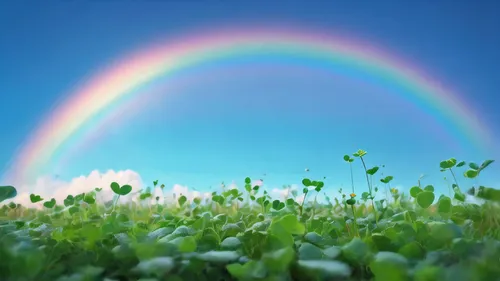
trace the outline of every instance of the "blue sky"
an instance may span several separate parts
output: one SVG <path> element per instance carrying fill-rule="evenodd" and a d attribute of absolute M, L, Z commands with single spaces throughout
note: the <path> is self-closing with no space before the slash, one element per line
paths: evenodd
<path fill-rule="evenodd" d="M 105 130 L 97 143 L 71 156 L 61 170 L 54 166 L 54 172 L 68 180 L 96 169 L 135 170 L 147 181 L 159 179 L 170 184 L 178 183 L 204 189 L 221 181 L 241 180 L 247 175 L 257 178 L 267 174 L 265 181 L 276 186 L 300 182 L 306 167 L 311 169 L 307 176 L 329 179 L 327 184 L 349 186 L 349 168 L 342 160 L 342 156 L 361 148 L 368 150 L 368 166 L 385 164 L 384 174 L 395 175 L 395 185 L 413 186 L 421 173 L 428 174 L 429 182 L 446 191 L 438 161 L 454 156 L 460 159 L 482 161 L 484 156 L 448 145 L 449 140 L 437 132 L 432 120 L 417 108 L 382 88 L 330 73 L 307 69 L 290 69 L 283 71 L 281 65 L 265 65 L 265 74 L 250 69 L 259 63 L 254 64 L 233 69 L 212 69 L 224 74 L 202 84 L 174 87 L 176 94 L 174 98 L 161 98 L 125 121 Z M 2 114 L 0 163 L 8 163 L 15 149 L 37 125 L 55 102 L 69 92 L 74 85 L 119 55 L 139 48 L 154 40 L 206 26 L 221 26 L 242 23 L 282 22 L 331 29 L 351 37 L 374 42 L 418 63 L 433 76 L 459 90 L 471 100 L 484 121 L 500 136 L 500 113 L 497 109 L 500 74 L 500 34 L 497 29 L 500 19 L 494 12 L 500 5 L 494 1 L 387 1 L 316 1 L 312 4 L 305 1 L 289 1 L 277 3 L 266 1 L 73 1 L 5 1 L 0 4 L 0 110 Z M 499 184 L 500 178 L 493 176 L 500 171 L 495 163 L 484 175 L 484 184 Z M 356 170 L 361 185 L 364 180 L 360 170 Z M 355 102 L 361 110 L 349 108 Z"/>

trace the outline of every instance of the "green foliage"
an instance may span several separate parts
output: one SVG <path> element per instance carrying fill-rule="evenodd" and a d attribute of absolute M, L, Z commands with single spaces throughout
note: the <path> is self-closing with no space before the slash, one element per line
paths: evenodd
<path fill-rule="evenodd" d="M 5 200 L 13 198 L 16 196 L 17 196 L 17 190 L 12 186 L 0 186 L 0 202 L 4 201 Z"/>
<path fill-rule="evenodd" d="M 163 281 L 203 280 L 244 281 L 342 280 L 359 281 L 378 280 L 413 281 L 448 280 L 497 280 L 500 273 L 498 262 L 500 258 L 500 190 L 491 187 L 479 186 L 468 189 L 468 194 L 484 201 L 480 204 L 469 203 L 465 194 L 460 190 L 453 169 L 465 169 L 464 177 L 477 179 L 482 171 L 493 163 L 490 159 L 480 164 L 458 162 L 453 158 L 440 162 L 440 168 L 450 172 L 454 179 L 449 196 L 439 194 L 440 187 L 431 185 L 410 187 L 408 194 L 389 187 L 384 199 L 376 198 L 378 189 L 370 181 L 383 165 L 366 169 L 366 151 L 358 150 L 352 157 L 346 155 L 343 160 L 350 165 L 352 178 L 352 163 L 357 157 L 365 172 L 362 176 L 367 179 L 368 189 L 358 191 L 361 195 L 359 201 L 352 186 L 352 193 L 345 194 L 340 190 L 340 198 L 336 198 L 323 181 L 306 178 L 302 179 L 304 200 L 300 203 L 296 201 L 297 192 L 282 200 L 272 197 L 258 186 L 252 186 L 250 177 L 244 178 L 244 191 L 234 188 L 212 193 L 211 197 L 204 200 L 181 195 L 172 202 L 163 203 L 143 201 L 152 197 L 150 188 L 139 194 L 131 194 L 132 187 L 112 182 L 110 188 L 117 196 L 137 196 L 131 203 L 101 202 L 96 194 L 102 190 L 90 186 L 89 192 L 68 196 L 59 203 L 53 198 L 45 200 L 36 194 L 29 195 L 33 206 L 23 206 L 12 201 L 0 207 L 0 271 L 3 281 L 33 280 L 48 281 L 138 280 Z M 13 186 L 2 186 L 0 190 L 0 202 L 9 199 L 15 201 L 17 192 Z M 328 204 L 318 202 L 315 197 L 320 191 L 326 195 Z M 382 176 L 380 182 L 387 186 L 393 180 L 393 176 Z M 158 186 L 158 179 L 152 185 Z"/>

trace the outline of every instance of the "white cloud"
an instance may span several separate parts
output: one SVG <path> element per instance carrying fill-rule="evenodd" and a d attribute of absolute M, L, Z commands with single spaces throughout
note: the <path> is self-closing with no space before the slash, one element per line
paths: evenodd
<path fill-rule="evenodd" d="M 68 181 L 57 179 L 50 177 L 41 177 L 32 185 L 17 185 L 18 195 L 14 199 L 8 200 L 28 206 L 33 206 L 29 197 L 31 193 L 36 194 L 47 200 L 53 197 L 56 201 L 61 202 L 69 195 L 76 195 L 85 192 L 89 192 L 98 187 L 103 189 L 98 195 L 98 200 L 107 201 L 113 199 L 114 194 L 110 187 L 111 182 L 116 182 L 122 185 L 128 184 L 132 186 L 132 192 L 135 192 L 142 188 L 143 184 L 140 175 L 136 172 L 130 170 L 118 171 L 110 170 L 104 173 L 94 170 L 86 176 L 80 176 Z M 127 201 L 126 197 L 119 200 L 122 202 Z"/>

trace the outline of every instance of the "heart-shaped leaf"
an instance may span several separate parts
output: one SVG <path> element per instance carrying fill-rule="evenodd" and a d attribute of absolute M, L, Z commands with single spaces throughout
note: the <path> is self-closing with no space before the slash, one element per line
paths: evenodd
<path fill-rule="evenodd" d="M 116 182 L 112 182 L 110 185 L 110 186 L 112 190 L 115 194 L 120 195 L 120 185 Z"/>
<path fill-rule="evenodd" d="M 124 185 L 120 187 L 121 186 L 117 183 L 116 182 L 112 182 L 110 186 L 113 191 L 115 194 L 123 196 L 126 195 L 131 192 L 132 188 L 130 185 Z"/>
<path fill-rule="evenodd" d="M 179 197 L 178 202 L 181 207 L 185 204 L 187 200 L 186 196 L 183 195 Z"/>
<path fill-rule="evenodd" d="M 36 203 L 42 201 L 43 199 L 40 195 L 30 194 L 30 200 L 32 203 Z"/>
<path fill-rule="evenodd" d="M 73 205 L 75 201 L 75 199 L 72 195 L 68 195 L 66 199 L 64 199 L 64 202 L 63 200 L 65 206 L 67 207 Z"/>
<path fill-rule="evenodd" d="M 44 202 L 44 207 L 49 208 L 53 208 L 55 206 L 56 202 L 57 201 L 53 198 L 49 201 Z"/>
<path fill-rule="evenodd" d="M 451 204 L 451 199 L 449 198 L 450 197 L 444 196 L 440 198 L 438 202 L 438 211 L 441 213 L 449 213 L 451 210 L 452 205 Z"/>
<path fill-rule="evenodd" d="M 417 198 L 418 194 L 424 191 L 418 186 L 415 186 L 410 189 L 410 194 L 413 198 Z"/>
<path fill-rule="evenodd" d="M 80 202 L 82 199 L 83 201 L 83 199 L 85 195 L 85 193 L 80 193 L 82 194 L 79 194 L 74 197 L 74 201 L 76 202 Z"/>
<path fill-rule="evenodd" d="M 477 177 L 479 173 L 479 170 L 469 169 L 468 170 L 464 172 L 464 177 L 469 178 L 471 178 L 472 179 Z"/>
<path fill-rule="evenodd" d="M 457 162 L 458 161 L 454 158 L 450 158 L 450 159 L 442 161 L 441 163 L 440 161 L 440 168 L 445 169 L 449 169 L 455 166 Z"/>
<path fill-rule="evenodd" d="M 312 183 L 310 179 L 305 178 L 302 180 L 302 184 L 306 187 L 311 186 Z"/>
<path fill-rule="evenodd" d="M 424 191 L 420 193 L 419 193 L 416 199 L 419 206 L 425 209 L 426 208 L 428 208 L 433 202 L 435 198 L 435 196 L 433 192 L 428 191 Z"/>

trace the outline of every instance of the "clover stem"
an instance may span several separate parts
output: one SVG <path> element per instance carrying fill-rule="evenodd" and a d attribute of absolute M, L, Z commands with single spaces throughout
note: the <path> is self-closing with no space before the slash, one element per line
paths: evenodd
<path fill-rule="evenodd" d="M 349 163 L 350 167 L 351 182 L 352 186 L 352 192 L 355 193 L 354 187 L 353 174 L 352 163 Z"/>
<path fill-rule="evenodd" d="M 312 223 L 313 218 L 314 220 L 315 210 L 314 206 L 316 205 L 317 201 L 318 192 L 317 191 L 314 201 L 314 205 L 313 205 L 311 219 L 309 221 L 309 227 Z"/>
<path fill-rule="evenodd" d="M 454 179 L 455 183 L 457 186 L 458 188 L 459 186 L 457 180 L 454 173 L 452 169 L 451 168 L 449 169 Z"/>
<path fill-rule="evenodd" d="M 304 194 L 304 198 L 300 208 L 300 214 L 302 217 L 303 211 L 303 207 L 306 200 L 306 199 L 308 192 L 307 192 L 305 193 Z"/>
<path fill-rule="evenodd" d="M 449 190 L 449 197 L 452 198 L 453 198 L 452 192 L 452 188 L 449 182 L 447 181 L 446 180 Z"/>
<path fill-rule="evenodd" d="M 366 165 L 362 156 L 360 156 L 361 161 L 365 171 L 365 174 L 368 186 L 370 195 L 371 195 L 372 191 L 368 175 Z"/>
<path fill-rule="evenodd" d="M 367 171 L 366 165 L 362 156 L 360 156 L 360 158 L 362 162 L 365 172 L 365 174 L 369 190 L 370 197 L 371 201 L 371 203 L 375 217 L 376 222 L 378 223 L 378 219 L 377 214 L 374 203 L 373 198 L 372 192 L 372 188 L 370 183 Z"/>
<path fill-rule="evenodd" d="M 354 225 L 353 223 L 355 234 L 359 237 L 360 237 L 359 232 L 357 225 L 357 218 L 355 213 L 355 209 L 354 205 L 351 205 L 352 213 L 353 211 L 353 215 L 354 221 L 353 219 Z"/>
<path fill-rule="evenodd" d="M 114 201 L 113 204 L 112 213 L 114 211 L 117 203 L 120 197 L 119 193 L 118 195 Z"/>
<path fill-rule="evenodd" d="M 390 190 L 390 185 L 391 184 L 387 183 L 385 185 L 385 194 L 387 203 L 387 207 L 389 204 L 389 197 L 388 190 Z"/>

